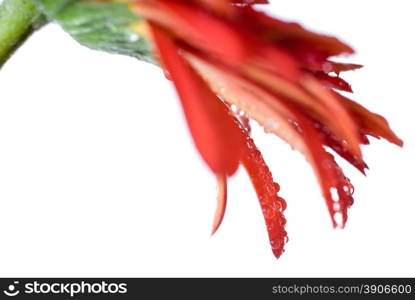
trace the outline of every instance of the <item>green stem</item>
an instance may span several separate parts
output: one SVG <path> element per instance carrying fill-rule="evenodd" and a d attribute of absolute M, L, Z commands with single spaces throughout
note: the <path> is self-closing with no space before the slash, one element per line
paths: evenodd
<path fill-rule="evenodd" d="M 0 6 L 0 68 L 12 54 L 40 24 L 39 20 L 40 14 L 32 0 L 4 0 Z"/>

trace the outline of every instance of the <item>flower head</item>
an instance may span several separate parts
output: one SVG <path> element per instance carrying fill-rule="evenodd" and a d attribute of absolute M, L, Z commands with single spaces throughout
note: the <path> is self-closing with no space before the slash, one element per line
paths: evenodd
<path fill-rule="evenodd" d="M 363 173 L 367 167 L 362 157 L 361 145 L 368 144 L 368 136 L 385 139 L 402 147 L 402 141 L 392 132 L 384 118 L 371 112 L 337 91 L 352 92 L 351 86 L 338 76 L 341 72 L 358 69 L 362 65 L 333 62 L 330 57 L 354 52 L 352 48 L 335 38 L 311 32 L 297 24 L 284 22 L 256 10 L 252 5 L 267 2 L 258 0 L 231 1 L 227 0 L 138 0 L 128 2 L 135 13 L 144 18 L 149 29 L 147 33 L 152 42 L 163 67 L 177 89 L 189 127 L 196 146 L 205 162 L 217 177 L 219 186 L 218 207 L 215 217 L 213 232 L 217 230 L 223 217 L 226 205 L 226 178 L 234 173 L 239 165 L 243 166 L 250 176 L 262 208 L 273 252 L 278 257 L 282 254 L 287 238 L 283 213 L 286 206 L 285 201 L 277 195 L 279 188 L 249 134 L 249 119 L 255 120 L 269 132 L 278 136 L 304 155 L 313 168 L 329 211 L 334 226 L 342 227 L 346 224 L 348 208 L 353 204 L 353 187 L 327 148 L 335 152 Z M 245 113 L 242 117 L 229 108 L 233 105 Z"/>
<path fill-rule="evenodd" d="M 312 167 L 318 181 L 334 227 L 345 227 L 348 211 L 353 202 L 353 186 L 336 162 L 333 154 L 337 154 L 365 175 L 367 166 L 362 157 L 361 145 L 369 144 L 368 136 L 385 139 L 399 146 L 404 144 L 392 131 L 384 118 L 374 113 L 343 95 L 353 92 L 351 86 L 338 75 L 342 72 L 359 69 L 362 65 L 334 62 L 331 57 L 351 53 L 355 50 L 336 38 L 311 32 L 297 24 L 281 21 L 256 10 L 255 4 L 267 4 L 267 0 L 37 0 L 30 1 L 5 0 L 0 5 L 0 67 L 36 28 L 52 20 L 58 22 L 64 30 L 82 44 L 94 49 L 131 56 L 153 63 L 159 62 L 176 87 L 193 140 L 201 156 L 217 179 L 218 189 L 218 201 L 213 226 L 213 234 L 218 229 L 224 216 L 227 198 L 227 179 L 242 165 L 250 177 L 258 197 L 265 221 L 272 250 L 276 258 L 281 255 L 288 240 L 285 228 L 286 220 L 283 214 L 286 207 L 286 201 L 279 196 L 279 187 L 250 135 L 250 120 L 255 120 L 268 132 L 277 136 L 303 154 Z"/>

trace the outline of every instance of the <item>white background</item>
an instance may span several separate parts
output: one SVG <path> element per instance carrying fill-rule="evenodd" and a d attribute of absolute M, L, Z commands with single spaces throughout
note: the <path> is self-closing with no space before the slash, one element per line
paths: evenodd
<path fill-rule="evenodd" d="M 364 64 L 366 68 L 345 75 L 355 90 L 354 99 L 388 118 L 393 128 L 406 142 L 403 149 L 375 140 L 363 151 L 370 168 L 367 178 L 341 162 L 356 188 L 355 201 L 345 230 L 333 230 L 324 202 L 311 169 L 301 155 L 255 126 L 254 136 L 282 189 L 281 194 L 287 201 L 287 229 L 290 239 L 283 256 L 278 261 L 272 255 L 258 202 L 246 174 L 241 169 L 229 182 L 229 207 L 222 226 L 214 237 L 209 238 L 216 194 L 215 181 L 195 151 L 173 89 L 156 67 L 125 57 L 101 53 L 81 47 L 55 25 L 48 26 L 33 36 L 0 72 L 0 276 L 329 276 L 415 276 L 414 210 L 415 206 L 414 80 L 415 58 L 413 1 L 350 1 L 344 2 L 322 1 L 278 0 L 269 8 L 269 12 L 288 20 L 301 21 L 307 28 L 336 35 L 353 46 L 359 54 L 345 60 Z"/>

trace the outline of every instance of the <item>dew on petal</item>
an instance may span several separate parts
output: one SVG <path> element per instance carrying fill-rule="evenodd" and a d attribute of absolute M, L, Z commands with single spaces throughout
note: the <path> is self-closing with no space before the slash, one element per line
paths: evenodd
<path fill-rule="evenodd" d="M 280 124 L 276 121 L 273 119 L 269 119 L 265 122 L 264 127 L 264 131 L 267 133 L 275 132 L 276 131 L 280 128 Z"/>
<path fill-rule="evenodd" d="M 282 207 L 282 212 L 286 210 L 287 206 L 287 204 L 285 200 L 286 199 L 284 199 L 280 197 L 277 198 Z"/>
<path fill-rule="evenodd" d="M 354 193 L 354 188 L 353 184 L 349 183 L 350 195 L 353 195 Z"/>
<path fill-rule="evenodd" d="M 351 192 L 350 191 L 349 186 L 348 185 L 344 185 L 343 188 L 343 190 L 347 193 Z"/>
<path fill-rule="evenodd" d="M 166 79 L 170 80 L 171 82 L 172 79 L 170 74 L 169 71 L 168 71 L 165 69 L 163 69 L 163 73 Z"/>
<path fill-rule="evenodd" d="M 280 185 L 279 184 L 274 182 L 274 187 L 276 191 L 277 194 L 280 190 Z"/>
<path fill-rule="evenodd" d="M 343 227 L 344 221 L 344 219 L 342 213 L 338 212 L 336 212 L 333 217 L 334 220 L 337 226 L 342 227 Z"/>
<path fill-rule="evenodd" d="M 336 188 L 332 187 L 330 189 L 330 195 L 333 201 L 339 202 L 338 201 L 340 200 L 339 196 L 338 191 Z"/>
<path fill-rule="evenodd" d="M 321 164 L 324 169 L 331 169 L 333 166 L 332 160 L 330 159 L 324 159 Z"/>

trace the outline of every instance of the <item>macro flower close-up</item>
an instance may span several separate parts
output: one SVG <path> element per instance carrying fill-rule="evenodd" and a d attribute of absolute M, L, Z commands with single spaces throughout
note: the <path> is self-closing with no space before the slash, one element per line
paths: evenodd
<path fill-rule="evenodd" d="M 299 25 L 278 20 L 255 10 L 251 1 L 241 1 L 238 6 L 231 1 L 162 1 L 130 1 L 130 5 L 136 14 L 145 18 L 145 23 L 136 24 L 138 30 L 145 30 L 169 78 L 174 82 L 195 144 L 204 160 L 218 179 L 219 191 L 218 204 L 213 231 L 217 230 L 225 212 L 226 202 L 226 178 L 234 173 L 239 165 L 244 166 L 250 176 L 257 193 L 266 224 L 272 249 L 277 258 L 282 254 L 287 235 L 284 228 L 286 221 L 283 214 L 286 205 L 285 200 L 278 196 L 279 186 L 273 182 L 272 176 L 259 151 L 249 136 L 249 122 L 254 119 L 268 132 L 276 135 L 288 143 L 293 149 L 301 152 L 312 166 L 320 184 L 334 227 L 343 227 L 347 219 L 347 211 L 353 203 L 353 186 L 327 150 L 327 146 L 363 173 L 367 167 L 363 160 L 360 145 L 369 143 L 367 136 L 383 138 L 401 147 L 403 142 L 393 133 L 385 119 L 337 92 L 341 91 L 352 92 L 350 85 L 339 76 L 341 72 L 359 69 L 362 65 L 333 62 L 329 59 L 335 55 L 354 53 L 352 48 L 333 37 L 316 34 L 306 30 Z"/>
<path fill-rule="evenodd" d="M 260 0 L 15 0 L 3 0 L 0 5 L 0 72 L 12 70 L 13 64 L 30 43 L 49 26 L 57 26 L 80 44 L 94 50 L 135 58 L 162 72 L 163 80 L 174 87 L 190 138 L 201 160 L 217 185 L 216 209 L 207 213 L 213 216 L 212 235 L 218 235 L 229 211 L 238 209 L 228 202 L 238 203 L 238 195 L 232 194 L 232 186 L 238 184 L 233 179 L 243 173 L 247 175 L 257 199 L 250 194 L 249 201 L 258 201 L 260 209 L 251 214 L 261 214 L 269 240 L 269 246 L 275 258 L 284 257 L 287 243 L 296 239 L 300 233 L 290 234 L 288 226 L 290 219 L 286 214 L 291 203 L 312 202 L 318 207 L 318 198 L 308 199 L 304 182 L 311 180 L 298 168 L 284 179 L 284 169 L 267 162 L 271 152 L 260 140 L 266 135 L 280 140 L 304 158 L 303 167 L 305 172 L 310 166 L 321 195 L 332 227 L 348 230 L 350 212 L 359 211 L 359 206 L 352 210 L 353 204 L 365 200 L 355 196 L 355 188 L 348 174 L 353 168 L 363 175 L 361 183 L 371 177 L 368 161 L 376 167 L 377 162 L 391 162 L 407 141 L 388 119 L 397 120 L 396 111 L 376 110 L 376 101 L 395 103 L 398 110 L 404 99 L 379 99 L 369 102 L 370 93 L 364 90 L 365 85 L 374 87 L 358 75 L 376 64 L 389 66 L 389 58 L 382 61 L 361 60 L 354 55 L 360 51 L 359 38 L 354 41 L 352 35 L 343 40 L 341 33 L 309 29 L 308 24 L 273 14 L 284 1 Z M 140 97 L 140 85 L 151 84 L 138 79 L 135 85 L 143 115 L 153 115 L 154 125 L 148 126 L 143 123 L 142 127 L 151 132 L 153 126 L 172 127 L 156 112 L 152 112 L 146 107 L 157 100 L 151 94 Z M 373 160 L 365 152 L 367 148 L 381 149 L 385 141 L 400 147 L 399 151 L 388 148 Z M 175 153 L 167 146 L 154 150 L 154 157 L 148 157 L 157 166 L 160 153 L 175 159 Z M 304 195 L 301 199 L 294 199 L 282 183 L 293 182 Z M 377 176 L 400 176 L 395 169 L 388 174 L 376 169 Z M 401 76 L 385 70 L 384 75 L 391 82 Z M 70 61 L 73 50 L 62 54 L 62 60 Z M 41 94 L 42 89 L 31 92 L 34 103 Z M 98 79 L 88 76 L 83 89 Z M 66 83 L 70 91 L 78 89 L 70 79 Z M 185 180 L 179 168 L 175 176 L 178 181 Z M 287 160 L 287 165 L 297 166 L 291 155 Z M 283 154 L 273 150 L 272 154 L 284 160 Z M 158 173 L 159 182 L 171 180 Z M 114 83 L 123 75 L 112 73 Z M 181 209 L 188 214 L 193 214 L 191 207 Z M 158 218 L 158 212 L 148 211 L 147 214 Z M 152 174 L 150 170 L 135 170 L 144 174 Z M 386 32 L 384 42 L 392 45 Z M 321 218 L 313 212 L 307 213 L 313 218 Z M 393 89 L 385 84 L 378 90 Z M 143 151 L 148 141 L 141 139 Z M 196 163 L 194 157 L 189 157 L 189 164 Z M 351 18 L 347 28 L 352 28 L 353 16 Z M 51 76 L 62 76 L 55 70 Z M 312 246 L 325 249 L 321 243 Z M 373 215 L 366 215 L 369 224 Z M 332 11 L 333 7 L 319 8 Z M 136 185 L 147 185 L 144 180 Z M 393 187 L 381 186 L 386 191 Z M 400 56 L 397 49 L 393 56 Z M 308 249 L 298 249 L 299 253 Z"/>

